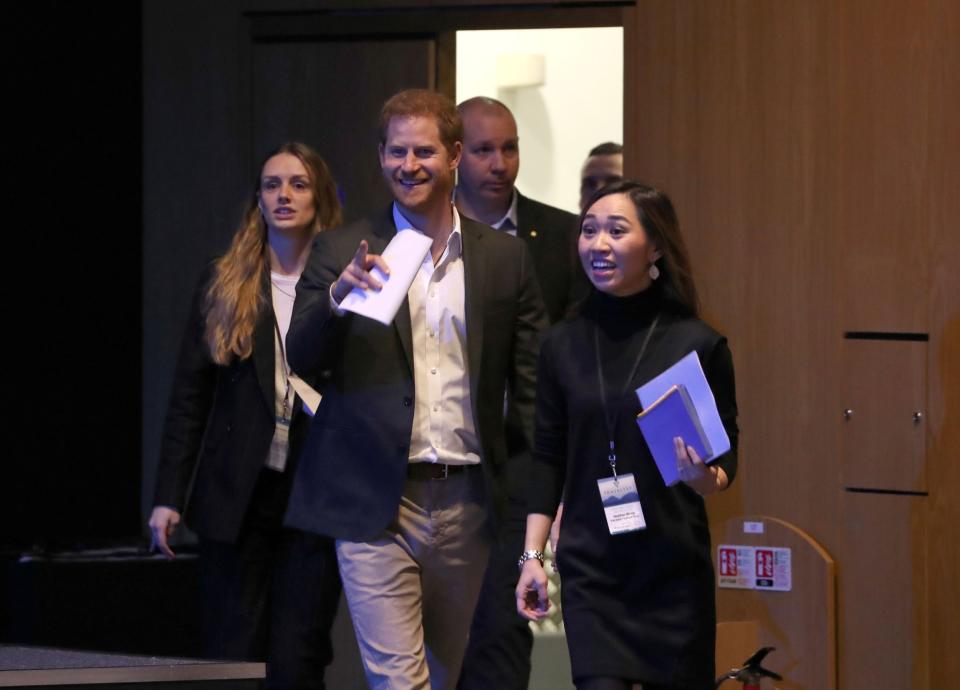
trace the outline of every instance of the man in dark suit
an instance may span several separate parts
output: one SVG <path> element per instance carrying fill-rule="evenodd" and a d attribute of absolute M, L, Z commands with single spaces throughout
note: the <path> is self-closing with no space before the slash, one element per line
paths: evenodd
<path fill-rule="evenodd" d="M 587 290 L 587 283 L 576 253 L 577 217 L 573 214 L 527 198 L 514 187 L 519 169 L 519 139 L 515 120 L 509 109 L 498 100 L 476 96 L 458 105 L 464 124 L 464 150 L 458 173 L 456 204 L 462 216 L 474 218 L 522 239 L 531 253 L 551 323 L 558 321 L 574 309 Z M 527 623 L 516 612 L 514 589 L 517 582 L 517 560 L 523 550 L 526 514 L 523 483 L 530 462 L 529 447 L 521 432 L 512 400 L 508 415 L 508 450 L 511 456 L 508 466 L 508 515 L 491 555 L 471 630 L 470 640 L 459 683 L 461 690 L 483 690 L 491 687 L 500 690 L 524 689 L 528 686 L 531 667 L 532 634 Z"/>
<path fill-rule="evenodd" d="M 577 218 L 574 214 L 539 202 L 522 195 L 515 187 L 520 161 L 519 139 L 516 122 L 510 110 L 499 101 L 485 97 L 474 97 L 457 105 L 464 124 L 464 150 L 458 173 L 456 204 L 461 214 L 523 239 L 531 253 L 551 323 L 555 323 L 566 315 L 586 293 L 587 285 L 576 252 Z"/>
<path fill-rule="evenodd" d="M 293 371 L 322 380 L 323 398 L 311 426 L 290 499 L 287 520 L 291 526 L 335 537 L 341 574 L 368 679 L 373 688 L 452 688 L 456 682 L 490 544 L 506 503 L 505 466 L 508 457 L 503 414 L 504 393 L 508 390 L 530 435 L 538 338 L 546 320 L 531 258 L 524 244 L 459 215 L 451 203 L 454 175 L 461 156 L 462 123 L 451 101 L 431 91 L 414 90 L 398 93 L 383 106 L 380 123 L 380 163 L 395 204 L 380 215 L 318 236 L 299 285 L 286 346 Z M 425 234 L 432 244 L 391 326 L 350 313 L 340 313 L 339 304 L 353 288 L 377 290 L 381 285 L 373 268 L 390 271 L 380 254 L 399 230 Z"/>

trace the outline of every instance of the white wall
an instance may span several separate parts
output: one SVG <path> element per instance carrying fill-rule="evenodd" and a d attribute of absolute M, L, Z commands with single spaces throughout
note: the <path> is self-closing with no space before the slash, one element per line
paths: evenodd
<path fill-rule="evenodd" d="M 623 142 L 623 33 L 620 27 L 595 28 L 477 31 L 457 31 L 457 102 L 480 95 L 499 99 L 511 109 L 517 121 L 520 140 L 521 162 L 517 186 L 530 197 L 573 212 L 578 212 L 580 168 L 589 150 L 602 141 Z M 541 86 L 502 89 L 497 82 L 497 55 L 543 55 L 545 79 Z"/>

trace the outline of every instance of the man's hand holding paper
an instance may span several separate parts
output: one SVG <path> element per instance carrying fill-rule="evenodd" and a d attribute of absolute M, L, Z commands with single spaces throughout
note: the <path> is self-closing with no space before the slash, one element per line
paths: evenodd
<path fill-rule="evenodd" d="M 334 285 L 331 294 L 341 310 L 354 312 L 388 325 L 392 322 L 425 258 L 430 250 L 431 238 L 414 230 L 400 230 L 393 238 L 384 251 L 382 256 L 367 254 L 367 242 L 363 240 L 350 264 L 346 267 Z"/>
<path fill-rule="evenodd" d="M 368 254 L 368 242 L 362 239 L 351 262 L 347 265 L 333 285 L 331 295 L 335 302 L 339 305 L 353 289 L 378 291 L 383 287 L 380 278 L 386 279 L 390 273 L 388 265 L 380 255 Z M 371 273 L 375 266 L 379 271 L 380 277 Z"/>

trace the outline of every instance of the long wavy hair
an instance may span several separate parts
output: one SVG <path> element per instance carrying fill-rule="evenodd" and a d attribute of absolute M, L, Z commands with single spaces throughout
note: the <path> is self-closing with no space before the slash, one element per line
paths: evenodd
<path fill-rule="evenodd" d="M 290 154 L 299 159 L 309 174 L 316 212 L 311 234 L 339 225 L 341 221 L 341 208 L 334 180 L 324 160 L 308 145 L 298 142 L 286 142 L 263 158 L 252 194 L 229 248 L 215 263 L 214 276 L 205 295 L 205 339 L 214 362 L 225 366 L 235 357 L 242 359 L 250 357 L 253 347 L 253 332 L 259 315 L 266 304 L 261 288 L 269 263 L 267 248 L 267 227 L 258 205 L 262 170 L 268 160 L 277 154 Z"/>
<path fill-rule="evenodd" d="M 664 192 L 636 181 L 621 180 L 599 190 L 590 198 L 580 217 L 580 224 L 591 206 L 603 197 L 614 194 L 624 194 L 633 202 L 640 222 L 648 237 L 661 254 L 655 263 L 661 273 L 657 281 L 666 298 L 694 317 L 699 315 L 700 305 L 688 250 L 680 230 L 678 218 L 671 200 Z"/>

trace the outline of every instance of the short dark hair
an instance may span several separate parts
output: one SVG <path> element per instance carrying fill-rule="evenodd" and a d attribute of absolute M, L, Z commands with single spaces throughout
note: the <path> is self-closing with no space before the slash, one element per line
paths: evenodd
<path fill-rule="evenodd" d="M 452 100 L 440 93 L 424 89 L 408 89 L 395 94 L 385 102 L 381 110 L 379 125 L 380 145 L 386 145 L 387 132 L 391 119 L 397 117 L 432 117 L 436 120 L 441 142 L 452 155 L 455 143 L 463 141 L 463 128 L 461 116 Z"/>
<path fill-rule="evenodd" d="M 660 276 L 657 282 L 671 301 L 693 317 L 699 314 L 699 299 L 693 277 L 689 253 L 680 230 L 678 218 L 671 200 L 665 193 L 655 188 L 633 180 L 620 180 L 598 190 L 590 199 L 580 216 L 581 227 L 588 211 L 599 199 L 612 194 L 624 194 L 633 202 L 640 222 L 649 239 L 660 252 L 660 258 L 655 262 L 660 271 Z"/>
<path fill-rule="evenodd" d="M 596 146 L 590 150 L 588 157 L 604 155 L 608 155 L 623 154 L 623 147 L 621 144 L 613 142 L 605 142 Z"/>

